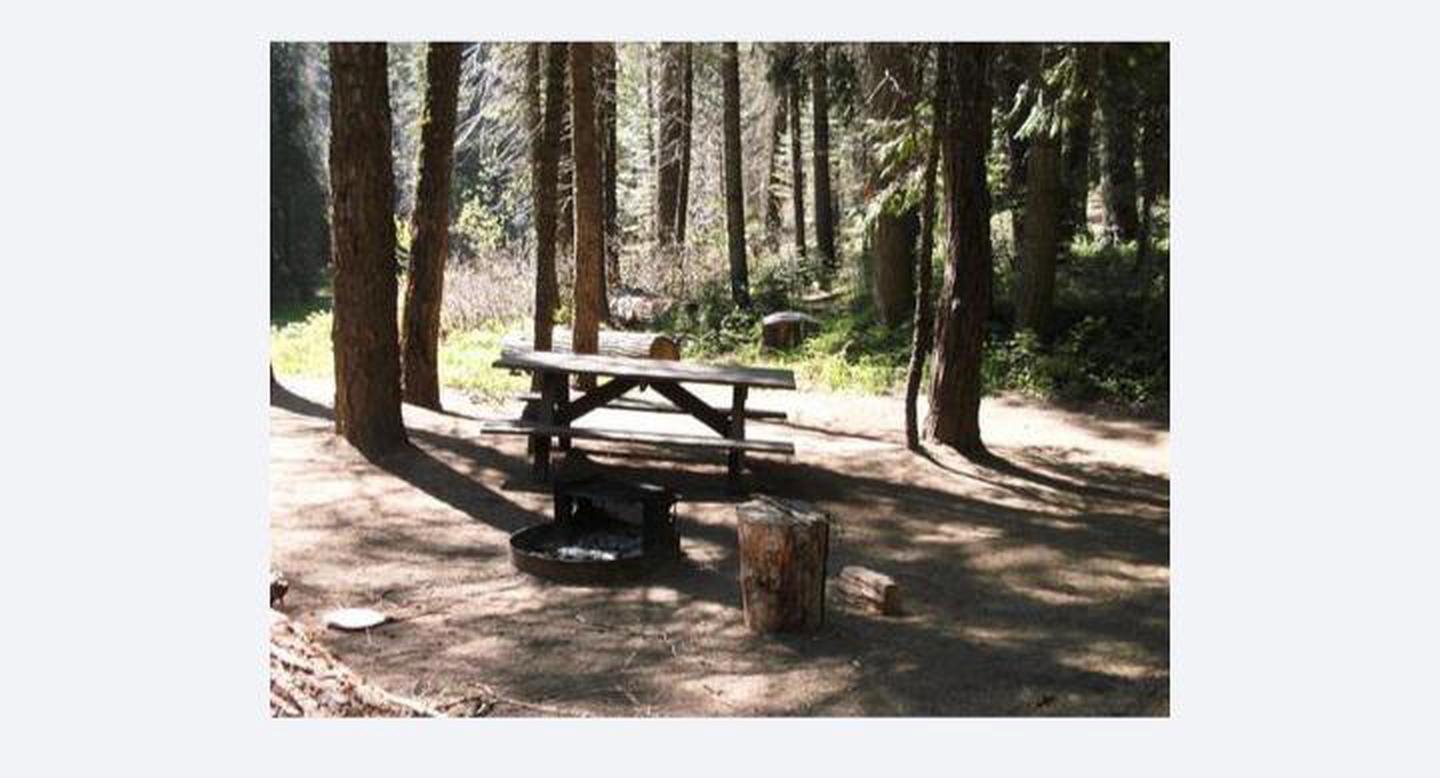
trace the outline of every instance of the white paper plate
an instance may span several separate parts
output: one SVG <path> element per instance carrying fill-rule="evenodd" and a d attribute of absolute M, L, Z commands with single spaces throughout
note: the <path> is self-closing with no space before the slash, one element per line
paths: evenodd
<path fill-rule="evenodd" d="M 367 608 L 344 608 L 326 612 L 323 617 L 324 623 L 331 628 L 348 631 L 354 631 L 363 630 L 378 626 L 388 621 L 389 617 L 378 611 Z"/>

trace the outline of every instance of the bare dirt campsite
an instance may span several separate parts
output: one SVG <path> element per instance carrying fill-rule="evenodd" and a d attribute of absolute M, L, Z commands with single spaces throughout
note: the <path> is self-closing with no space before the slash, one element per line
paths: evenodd
<path fill-rule="evenodd" d="M 1169 287 L 1170 282 L 1168 43 L 619 42 L 272 43 L 270 320 L 271 715 L 279 717 L 1168 716 L 1170 711 Z"/>
<path fill-rule="evenodd" d="M 985 401 L 981 417 L 992 449 L 1009 464 L 995 470 L 939 453 L 933 461 L 906 451 L 895 399 L 782 392 L 755 401 L 794 414 L 774 431 L 797 441 L 794 459 L 752 459 L 753 481 L 772 493 L 809 500 L 834 516 L 830 568 L 856 564 L 887 572 L 903 587 L 905 612 L 897 618 L 872 614 L 829 597 L 826 626 L 815 635 L 780 637 L 751 635 L 741 617 L 733 498 L 723 488 L 723 457 L 681 462 L 606 458 L 607 464 L 671 485 L 685 497 L 680 509 L 685 559 L 638 585 L 581 587 L 553 584 L 514 570 L 509 560 L 509 533 L 549 518 L 549 496 L 529 483 L 524 438 L 481 438 L 480 420 L 514 417 L 516 408 L 477 405 L 448 392 L 442 414 L 407 405 L 403 411 L 414 449 L 375 463 L 359 456 L 333 433 L 332 386 L 322 381 L 286 380 L 271 403 L 272 560 L 292 581 L 283 609 L 339 658 L 375 684 L 458 715 L 864 715 L 1167 715 L 1169 699 L 1169 434 L 1157 424 L 1062 411 L 1002 397 Z M 319 617 L 330 608 L 359 604 L 393 614 L 395 622 L 358 634 L 324 629 Z"/>

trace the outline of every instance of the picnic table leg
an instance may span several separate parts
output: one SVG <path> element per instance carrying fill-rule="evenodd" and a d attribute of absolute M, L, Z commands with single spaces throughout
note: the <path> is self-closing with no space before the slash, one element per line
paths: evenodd
<path fill-rule="evenodd" d="M 561 373 L 557 385 L 555 403 L 556 419 L 567 419 L 566 423 L 568 426 L 568 410 L 570 403 L 570 384 L 569 375 Z M 562 451 L 569 451 L 571 447 L 571 437 L 560 437 L 558 441 L 558 449 Z"/>
<path fill-rule="evenodd" d="M 565 375 L 547 372 L 542 374 L 541 385 L 542 396 L 539 412 L 539 421 L 543 424 L 552 424 L 555 418 L 558 393 L 557 385 L 563 385 Z M 550 437 L 545 434 L 532 437 L 533 460 L 532 465 L 532 477 L 535 482 L 546 482 L 549 478 Z"/>
<path fill-rule="evenodd" d="M 735 440 L 745 440 L 745 403 L 748 391 L 748 387 L 740 385 L 733 387 L 732 406 L 729 422 L 730 433 L 728 437 Z M 738 491 L 741 484 L 741 476 L 744 465 L 744 450 L 734 449 L 728 453 L 728 476 L 731 487 Z"/>

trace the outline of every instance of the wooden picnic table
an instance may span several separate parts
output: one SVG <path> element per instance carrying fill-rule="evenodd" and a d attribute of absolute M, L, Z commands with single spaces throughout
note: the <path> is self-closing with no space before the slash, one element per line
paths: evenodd
<path fill-rule="evenodd" d="M 710 365 L 667 360 L 543 351 L 505 350 L 493 366 L 540 375 L 540 397 L 527 418 L 511 421 L 492 421 L 482 424 L 482 433 L 528 435 L 532 440 L 532 473 L 537 480 L 549 480 L 550 439 L 557 438 L 561 449 L 568 449 L 572 437 L 684 448 L 721 449 L 728 451 L 727 470 L 732 483 L 738 483 L 747 451 L 794 455 L 794 446 L 790 442 L 747 439 L 744 420 L 758 416 L 744 407 L 750 388 L 795 390 L 794 374 L 788 370 L 727 365 Z M 617 429 L 598 429 L 572 426 L 576 420 L 597 409 L 617 404 L 628 391 L 648 386 L 674 405 L 654 411 L 684 412 L 716 432 L 720 437 L 699 436 Z M 732 401 L 728 410 L 714 407 L 684 387 L 684 383 L 730 385 Z M 571 375 L 610 378 L 577 397 L 570 398 Z M 622 405 L 627 410 L 644 410 L 644 406 L 633 401 Z"/>

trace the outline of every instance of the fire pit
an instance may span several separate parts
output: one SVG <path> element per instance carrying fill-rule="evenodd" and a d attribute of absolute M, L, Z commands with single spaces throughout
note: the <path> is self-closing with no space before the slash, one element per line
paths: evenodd
<path fill-rule="evenodd" d="M 608 583 L 632 580 L 679 556 L 679 533 L 673 510 L 675 494 L 659 486 L 626 482 L 603 474 L 591 474 L 576 478 L 556 478 L 554 489 L 555 520 L 521 530 L 511 536 L 511 559 L 517 569 L 534 575 L 568 583 Z"/>

